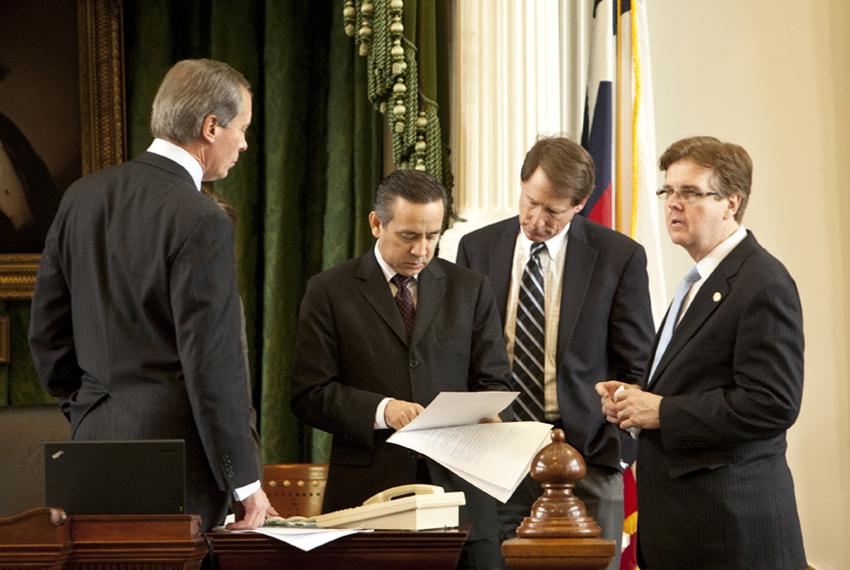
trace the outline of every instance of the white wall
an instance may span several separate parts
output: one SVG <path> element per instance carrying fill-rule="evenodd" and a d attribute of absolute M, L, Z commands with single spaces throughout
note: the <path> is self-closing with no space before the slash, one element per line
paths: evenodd
<path fill-rule="evenodd" d="M 850 23 L 850 4 L 845 0 L 711 0 L 649 0 L 648 5 L 659 156 L 672 141 L 695 134 L 709 134 L 744 146 L 754 159 L 753 194 L 743 222 L 766 248 L 783 261 L 796 280 L 802 297 L 806 342 L 806 381 L 801 415 L 790 433 L 788 457 L 795 478 L 797 498 L 809 563 L 822 569 L 850 568 L 850 391 L 848 387 L 850 302 L 845 295 L 850 285 Z M 682 250 L 665 241 L 663 254 L 668 288 L 671 292 L 692 263 Z"/>

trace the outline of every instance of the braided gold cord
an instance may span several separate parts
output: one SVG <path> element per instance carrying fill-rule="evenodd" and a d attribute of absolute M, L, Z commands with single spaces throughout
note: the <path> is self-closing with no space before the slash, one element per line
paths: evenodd
<path fill-rule="evenodd" d="M 345 0 L 343 9 L 346 32 L 356 30 L 355 38 L 360 55 L 367 57 L 367 93 L 369 100 L 390 122 L 393 161 L 396 168 L 423 168 L 440 181 L 444 180 L 442 143 L 437 102 L 427 98 L 420 91 L 419 84 L 416 46 L 403 35 L 403 0 L 361 0 L 357 3 L 355 16 L 353 0 Z"/>

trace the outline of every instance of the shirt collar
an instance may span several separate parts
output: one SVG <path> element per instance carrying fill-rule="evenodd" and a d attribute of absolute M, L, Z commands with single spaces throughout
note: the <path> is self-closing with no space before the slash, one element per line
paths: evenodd
<path fill-rule="evenodd" d="M 747 231 L 743 225 L 740 225 L 737 230 L 713 249 L 703 258 L 696 265 L 701 280 L 706 279 L 719 265 L 730 252 L 745 239 L 747 235 Z"/>
<path fill-rule="evenodd" d="M 169 159 L 175 162 L 184 168 L 191 176 L 197 190 L 201 191 L 201 184 L 203 176 L 203 170 L 201 165 L 195 157 L 182 147 L 163 139 L 155 138 L 147 150 L 147 151 Z"/>
<path fill-rule="evenodd" d="M 374 247 L 374 251 L 375 257 L 384 275 L 387 282 L 388 282 L 398 273 L 390 267 L 382 257 L 378 246 L 377 241 Z M 413 275 L 414 281 L 418 282 L 418 274 Z"/>
<path fill-rule="evenodd" d="M 560 251 L 566 242 L 568 232 L 571 224 L 566 224 L 562 230 L 557 234 L 544 242 L 550 259 L 556 259 Z M 518 244 L 526 257 L 530 255 L 530 248 L 533 243 L 525 234 L 521 227 L 519 233 Z"/>

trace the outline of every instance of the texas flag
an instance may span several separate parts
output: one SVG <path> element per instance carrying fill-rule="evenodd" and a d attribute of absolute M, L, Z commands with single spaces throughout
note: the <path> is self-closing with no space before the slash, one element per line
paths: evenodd
<path fill-rule="evenodd" d="M 594 221 L 609 227 L 614 227 L 614 214 L 613 161 L 615 126 L 613 89 L 615 77 L 615 56 L 613 11 L 610 0 L 596 0 L 594 6 L 591 35 L 590 56 L 584 119 L 581 144 L 594 158 L 596 168 L 595 187 L 581 213 Z"/>
<path fill-rule="evenodd" d="M 595 0 L 594 5 L 588 68 L 588 78 L 582 144 L 596 161 L 596 185 L 582 213 L 591 219 L 628 235 L 643 245 L 647 253 L 650 290 L 654 318 L 657 326 L 663 316 L 668 304 L 661 260 L 659 210 L 655 193 L 657 189 L 657 173 L 650 54 L 645 0 Z"/>
<path fill-rule="evenodd" d="M 648 33 L 645 0 L 595 0 L 591 33 L 585 113 L 581 144 L 593 155 L 596 166 L 596 185 L 582 213 L 591 219 L 628 235 L 643 245 L 646 250 L 650 292 L 656 327 L 663 316 L 667 303 L 660 248 L 659 208 L 655 194 L 657 169 L 655 147 L 654 118 Z M 620 570 L 636 570 L 636 537 L 638 509 L 633 467 L 629 467 L 624 474 L 624 526 Z"/>

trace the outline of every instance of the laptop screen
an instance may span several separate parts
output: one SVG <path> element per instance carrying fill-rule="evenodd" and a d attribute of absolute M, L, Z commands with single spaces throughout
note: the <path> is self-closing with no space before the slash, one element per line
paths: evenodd
<path fill-rule="evenodd" d="M 176 514 L 184 512 L 185 483 L 185 454 L 183 440 L 136 440 L 132 441 L 76 441 L 48 442 L 44 444 L 45 489 L 45 506 L 61 507 L 69 514 Z"/>

